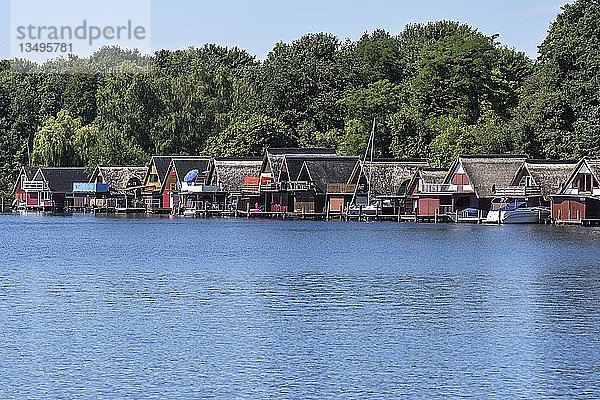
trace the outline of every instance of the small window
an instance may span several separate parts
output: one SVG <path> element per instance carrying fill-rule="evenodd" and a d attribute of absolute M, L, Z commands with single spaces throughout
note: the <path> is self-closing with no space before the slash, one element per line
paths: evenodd
<path fill-rule="evenodd" d="M 158 176 L 155 174 L 151 174 L 149 178 L 149 181 L 152 183 L 154 183 L 158 182 Z"/>

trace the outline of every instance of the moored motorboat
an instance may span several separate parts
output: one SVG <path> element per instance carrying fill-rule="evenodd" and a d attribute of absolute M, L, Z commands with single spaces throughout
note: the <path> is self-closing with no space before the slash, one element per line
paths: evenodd
<path fill-rule="evenodd" d="M 361 206 L 354 205 L 349 208 L 349 215 L 356 216 L 358 215 L 373 216 L 380 214 L 381 214 L 379 206 L 376 204 L 371 204 L 367 205 Z"/>
<path fill-rule="evenodd" d="M 503 224 L 537 224 L 549 218 L 551 213 L 549 208 L 538 206 L 530 207 L 524 202 L 513 202 L 497 210 L 488 212 L 487 218 L 483 221 L 486 223 Z"/>

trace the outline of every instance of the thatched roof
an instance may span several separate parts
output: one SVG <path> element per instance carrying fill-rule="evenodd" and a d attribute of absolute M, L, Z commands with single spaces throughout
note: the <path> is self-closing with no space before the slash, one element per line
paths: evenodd
<path fill-rule="evenodd" d="M 586 163 L 591 172 L 594 176 L 599 183 L 600 181 L 600 159 L 596 158 L 586 158 Z"/>
<path fill-rule="evenodd" d="M 577 163 L 571 171 L 564 183 L 561 187 L 559 192 L 561 193 L 566 190 L 579 172 L 582 168 L 585 165 L 592 175 L 593 175 L 596 182 L 600 182 L 600 158 L 590 158 L 584 157 Z"/>
<path fill-rule="evenodd" d="M 94 172 L 90 181 L 95 183 L 98 179 L 98 175 L 102 177 L 102 181 L 107 184 L 110 190 L 114 192 L 122 192 L 127 188 L 133 186 L 141 185 L 147 172 L 147 167 L 131 166 L 98 166 Z"/>
<path fill-rule="evenodd" d="M 430 168 L 424 168 L 416 171 L 407 186 L 406 190 L 406 194 L 409 195 L 414 193 L 418 187 L 420 181 L 425 184 L 443 184 L 444 181 L 449 170 L 444 169 Z"/>
<path fill-rule="evenodd" d="M 327 156 L 322 157 L 315 157 L 307 158 L 303 163 L 298 179 L 306 172 L 308 176 L 318 192 L 325 193 L 327 189 L 327 184 L 347 184 L 356 166 L 359 161 L 359 157 Z"/>
<path fill-rule="evenodd" d="M 61 193 L 73 193 L 73 183 L 78 182 L 88 182 L 88 177 L 85 168 L 50 167 L 40 167 L 32 180 L 37 181 L 46 181 L 51 191 Z"/>
<path fill-rule="evenodd" d="M 262 162 L 262 158 L 223 158 L 223 159 L 214 159 L 212 173 L 210 179 L 210 184 L 219 187 L 221 191 L 232 193 L 240 193 L 242 189 L 244 177 L 249 176 L 259 177 Z"/>
<path fill-rule="evenodd" d="M 521 155 L 478 155 L 476 156 L 469 155 L 459 156 L 446 176 L 445 183 L 450 183 L 460 163 L 471 181 L 475 194 L 480 198 L 487 198 L 495 196 L 493 190 L 496 187 L 505 187 L 510 185 L 517 171 L 527 159 L 527 156 Z"/>
<path fill-rule="evenodd" d="M 447 174 L 447 170 L 445 169 L 429 168 L 425 168 L 419 171 L 419 175 L 423 182 L 427 184 L 443 184 L 445 178 Z"/>
<path fill-rule="evenodd" d="M 527 174 L 532 177 L 535 184 L 541 188 L 542 194 L 545 198 L 559 193 L 561 188 L 564 186 L 578 163 L 575 161 L 557 161 L 535 160 L 528 160 L 523 165 L 516 175 L 512 183 L 513 186 L 518 186 L 522 177 Z"/>
<path fill-rule="evenodd" d="M 368 161 L 362 163 L 362 172 L 365 177 L 371 176 L 371 190 L 375 195 L 382 196 L 391 196 L 404 195 L 407 189 L 409 183 L 417 170 L 430 166 L 427 161 L 420 159 L 410 160 L 388 159 L 379 159 L 372 162 Z"/>

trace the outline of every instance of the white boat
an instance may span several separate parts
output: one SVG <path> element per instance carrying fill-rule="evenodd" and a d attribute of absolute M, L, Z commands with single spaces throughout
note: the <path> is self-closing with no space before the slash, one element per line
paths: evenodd
<path fill-rule="evenodd" d="M 540 206 L 530 207 L 524 202 L 515 202 L 497 210 L 488 212 L 487 218 L 486 218 L 483 223 L 503 224 L 535 224 L 549 218 L 551 213 L 549 208 Z"/>
<path fill-rule="evenodd" d="M 349 209 L 349 215 L 358 215 L 375 216 L 381 214 L 381 208 L 379 203 L 372 198 L 371 190 L 372 170 L 374 147 L 374 141 L 376 125 L 376 120 L 373 118 L 373 123 L 364 157 L 361 161 L 361 168 L 366 164 L 367 157 L 370 155 L 369 171 L 367 178 L 367 184 L 368 188 L 366 196 L 359 196 L 357 191 L 359 186 L 357 184 Z"/>
<path fill-rule="evenodd" d="M 185 208 L 182 215 L 185 217 L 195 217 L 196 215 L 196 210 L 191 208 Z"/>
<path fill-rule="evenodd" d="M 354 205 L 349 208 L 349 214 L 354 216 L 358 215 L 373 216 L 380 214 L 381 214 L 381 210 L 379 208 L 377 204 L 371 204 L 363 206 L 358 206 Z"/>

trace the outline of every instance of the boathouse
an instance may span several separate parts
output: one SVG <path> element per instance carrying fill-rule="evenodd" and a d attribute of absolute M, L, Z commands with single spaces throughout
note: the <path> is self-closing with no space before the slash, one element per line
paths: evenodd
<path fill-rule="evenodd" d="M 226 193 L 225 203 L 223 205 L 225 209 L 234 209 L 238 208 L 238 202 L 244 202 L 241 206 L 245 209 L 249 203 L 254 204 L 258 199 L 258 181 L 262 164 L 262 158 L 217 158 L 213 160 L 209 181 L 210 185 L 218 188 L 220 192 Z"/>
<path fill-rule="evenodd" d="M 26 200 L 26 208 L 30 210 L 60 212 L 73 208 L 73 184 L 76 182 L 82 182 L 87 181 L 87 174 L 85 168 L 47 167 L 40 167 L 31 180 L 22 182 L 22 188 L 25 192 Z"/>
<path fill-rule="evenodd" d="M 433 218 L 439 215 L 443 215 L 452 211 L 452 193 L 449 189 L 449 185 L 444 184 L 448 171 L 447 169 L 424 168 L 415 172 L 411 180 L 408 185 L 403 214 L 413 216 L 417 219 L 422 218 Z"/>
<path fill-rule="evenodd" d="M 588 224 L 600 222 L 600 159 L 583 158 L 574 168 L 565 183 L 557 194 L 551 197 L 552 201 L 552 219 L 559 223 L 577 223 Z"/>
<path fill-rule="evenodd" d="M 145 187 L 143 181 L 147 173 L 147 167 L 135 166 L 97 166 L 88 182 L 78 182 L 74 183 L 74 208 L 81 210 L 93 210 L 99 212 L 113 212 L 118 211 L 131 212 L 135 211 L 139 212 L 143 212 L 145 208 L 142 196 L 142 191 Z"/>
<path fill-rule="evenodd" d="M 468 208 L 474 208 L 487 211 L 492 209 L 492 201 L 496 196 L 495 191 L 497 187 L 506 187 L 510 185 L 517 172 L 526 160 L 528 156 L 520 155 L 461 155 L 454 161 L 444 181 L 443 191 L 440 195 L 440 204 L 442 198 L 450 194 L 452 199 L 451 206 L 453 211 L 458 211 Z"/>
<path fill-rule="evenodd" d="M 27 197 L 26 192 L 23 186 L 24 182 L 31 181 L 39 168 L 27 166 L 22 166 L 19 172 L 18 178 L 15 182 L 12 193 L 14 199 L 13 204 L 13 208 L 18 209 L 26 209 Z"/>
<path fill-rule="evenodd" d="M 286 148 L 273 148 L 266 150 L 261 167 L 258 182 L 259 199 L 257 202 L 261 208 L 261 211 L 269 212 L 286 213 L 294 209 L 293 200 L 293 194 L 294 190 L 288 190 L 288 183 L 291 181 L 296 181 L 302 167 L 304 161 L 311 157 L 328 156 L 335 156 L 335 150 L 331 149 L 317 148 L 302 149 Z"/>
<path fill-rule="evenodd" d="M 197 201 L 202 200 L 207 196 L 214 199 L 218 190 L 207 183 L 212 166 L 212 158 L 199 156 L 198 157 L 174 158 L 171 161 L 161 187 L 161 205 L 162 209 L 177 211 L 180 207 L 180 200 L 179 196 L 182 192 L 187 195 L 185 201 Z"/>
<path fill-rule="evenodd" d="M 512 181 L 509 186 L 495 186 L 494 194 L 502 205 L 516 200 L 525 202 L 531 206 L 550 206 L 551 200 L 551 196 L 558 194 L 567 181 L 573 170 L 577 166 L 577 161 L 539 160 L 526 160 L 517 171 Z"/>
<path fill-rule="evenodd" d="M 172 160 L 188 160 L 198 158 L 193 156 L 174 156 L 153 156 L 148 164 L 146 175 L 143 181 L 143 189 L 142 193 L 147 211 L 153 213 L 167 212 L 171 210 L 170 206 L 171 198 L 170 191 L 167 196 L 162 189 L 166 186 L 169 191 L 171 186 L 165 184 L 170 172 Z M 199 157 L 205 159 L 209 157 Z"/>
<path fill-rule="evenodd" d="M 294 200 L 294 212 L 303 214 L 310 213 L 322 214 L 331 210 L 339 212 L 343 211 L 352 198 L 354 187 L 349 182 L 359 162 L 359 157 L 348 157 L 333 155 L 324 155 L 312 157 L 306 157 L 303 162 L 297 179 L 289 182 L 288 189 Z"/>
<path fill-rule="evenodd" d="M 370 182 L 370 189 L 372 197 L 374 197 L 379 205 L 382 215 L 397 215 L 404 207 L 408 185 L 418 170 L 429 167 L 427 160 L 421 159 L 377 159 L 372 162 L 368 161 L 361 164 L 362 169 L 362 173 Z"/>

